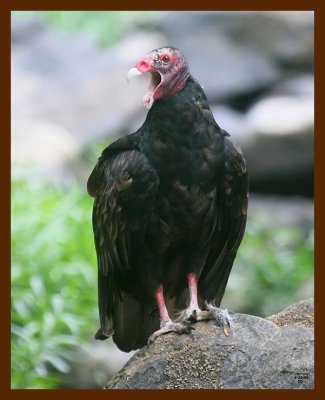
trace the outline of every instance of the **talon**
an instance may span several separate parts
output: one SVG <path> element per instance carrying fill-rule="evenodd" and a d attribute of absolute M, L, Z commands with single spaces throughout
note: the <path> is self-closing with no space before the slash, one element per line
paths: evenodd
<path fill-rule="evenodd" d="M 150 335 L 147 341 L 147 345 L 149 345 L 153 343 L 155 339 L 153 336 L 153 335 L 154 334 Z"/>
<path fill-rule="evenodd" d="M 187 321 L 191 322 L 189 323 L 197 322 L 198 318 L 196 309 L 194 309 L 187 319 Z"/>
<path fill-rule="evenodd" d="M 225 310 L 225 312 L 223 316 L 224 318 L 223 325 L 223 329 L 224 335 L 228 337 L 230 333 L 231 324 L 230 321 L 230 317 L 227 310 Z"/>
<path fill-rule="evenodd" d="M 193 319 L 192 321 L 191 316 L 188 318 L 183 320 L 181 323 L 183 323 L 185 326 L 189 331 L 194 330 L 196 329 L 192 326 Z"/>
<path fill-rule="evenodd" d="M 169 322 L 167 323 L 158 330 L 153 333 L 149 338 L 148 340 L 148 344 L 150 344 L 154 342 L 158 337 L 168 333 L 173 332 L 180 334 L 187 333 L 185 334 L 190 334 L 192 330 L 196 329 L 195 328 L 191 326 L 191 322 L 185 320 L 179 323 Z"/>
<path fill-rule="evenodd" d="M 223 310 L 216 307 L 211 304 L 206 303 L 207 310 L 203 311 L 199 309 L 188 310 L 187 315 L 190 315 L 183 322 L 187 321 L 191 323 L 201 321 L 215 320 L 216 325 L 224 327 L 223 328 L 224 335 L 228 337 L 230 333 L 231 323 L 231 318 L 230 314 L 227 309 Z"/>

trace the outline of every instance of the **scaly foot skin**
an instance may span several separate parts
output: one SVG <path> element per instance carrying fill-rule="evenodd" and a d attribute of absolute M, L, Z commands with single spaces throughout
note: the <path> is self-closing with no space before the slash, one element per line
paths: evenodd
<path fill-rule="evenodd" d="M 189 316 L 188 319 L 191 322 L 196 322 L 206 320 L 216 320 L 218 325 L 222 326 L 225 336 L 229 336 L 230 329 L 231 325 L 231 317 L 227 309 L 224 310 L 216 307 L 210 304 L 206 304 L 207 310 L 194 309 Z"/>
<path fill-rule="evenodd" d="M 156 339 L 158 337 L 162 335 L 166 334 L 170 332 L 175 332 L 179 334 L 187 333 L 188 334 L 192 332 L 190 331 L 196 329 L 191 326 L 191 322 L 189 320 L 185 320 L 183 321 L 178 323 L 170 321 L 169 321 L 163 325 L 160 329 L 156 331 L 150 336 L 148 340 L 148 344 L 149 344 L 153 343 Z"/>

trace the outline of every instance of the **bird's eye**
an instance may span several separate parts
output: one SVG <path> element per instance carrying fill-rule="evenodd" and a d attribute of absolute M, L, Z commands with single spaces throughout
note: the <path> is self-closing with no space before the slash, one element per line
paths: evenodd
<path fill-rule="evenodd" d="M 165 54 L 162 58 L 162 62 L 164 63 L 168 63 L 170 60 L 168 56 L 166 55 Z"/>

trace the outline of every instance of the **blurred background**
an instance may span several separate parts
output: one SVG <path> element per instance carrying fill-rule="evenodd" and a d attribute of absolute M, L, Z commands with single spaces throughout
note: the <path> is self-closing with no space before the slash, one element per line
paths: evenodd
<path fill-rule="evenodd" d="M 86 193 L 86 181 L 102 150 L 117 137 L 130 133 L 142 124 L 146 111 L 142 107 L 142 98 L 146 90 L 148 77 L 142 77 L 127 86 L 125 74 L 138 60 L 154 48 L 169 44 L 180 48 L 186 54 L 193 74 L 204 88 L 217 121 L 243 149 L 250 175 L 250 198 L 247 230 L 232 272 L 222 306 L 237 312 L 249 313 L 264 317 L 280 311 L 293 303 L 313 296 L 313 172 L 314 82 L 313 71 L 314 25 L 312 12 L 101 12 L 70 11 L 30 12 L 12 12 L 12 359 L 12 388 L 99 388 L 133 355 L 118 351 L 111 341 L 97 342 L 92 338 L 98 326 L 97 295 L 97 269 L 91 222 L 92 200 Z"/>

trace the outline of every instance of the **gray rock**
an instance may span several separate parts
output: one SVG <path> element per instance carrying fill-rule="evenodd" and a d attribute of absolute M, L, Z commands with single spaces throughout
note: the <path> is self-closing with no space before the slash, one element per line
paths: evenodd
<path fill-rule="evenodd" d="M 203 86 L 210 101 L 225 100 L 239 94 L 249 92 L 269 86 L 279 78 L 279 73 L 271 58 L 257 49 L 247 46 L 242 46 L 239 41 L 233 39 L 224 31 L 224 27 L 217 22 L 222 19 L 228 20 L 228 14 L 215 12 L 208 13 L 192 12 L 172 12 L 162 20 L 162 29 L 171 44 L 182 49 L 187 57 L 193 74 Z"/>
<path fill-rule="evenodd" d="M 15 133 L 13 140 L 12 157 L 13 162 L 27 165 L 37 162 L 38 164 L 45 165 L 49 170 L 57 168 L 63 165 L 67 160 L 76 158 L 81 150 L 81 146 L 77 139 L 66 129 L 59 125 L 51 123 L 46 120 L 37 119 L 36 121 L 30 120 L 24 122 L 17 120 L 12 121 L 12 128 Z"/>
<path fill-rule="evenodd" d="M 251 142 L 242 144 L 242 148 L 244 153 L 250 175 L 250 191 L 267 194 L 296 195 L 307 196 L 312 197 L 314 188 L 313 180 L 314 149 L 312 132 L 307 132 L 296 135 L 284 135 L 280 136 L 266 135 L 257 135 Z"/>
<path fill-rule="evenodd" d="M 37 36 L 42 35 L 46 30 L 44 23 L 40 19 L 35 16 L 30 15 L 29 17 L 27 13 L 20 15 L 16 14 L 12 14 L 11 23 L 11 43 L 16 46 L 21 44 L 23 45 L 31 40 L 35 40 Z"/>
<path fill-rule="evenodd" d="M 266 135 L 293 135 L 303 133 L 307 131 L 312 131 L 314 126 L 314 100 L 312 96 L 285 96 L 275 96 L 262 99 L 253 105 L 247 113 L 247 124 L 252 132 L 254 132 Z"/>
<path fill-rule="evenodd" d="M 232 330 L 227 338 L 223 333 L 222 328 L 216 326 L 213 321 L 196 323 L 192 335 L 179 335 L 172 333 L 158 338 L 154 343 L 139 350 L 123 368 L 104 388 L 109 389 L 195 389 L 199 388 L 214 389 L 257 389 L 261 388 L 276 389 L 312 389 L 314 385 L 314 354 L 313 350 L 314 332 L 312 320 L 305 313 L 313 314 L 313 304 L 310 300 L 306 302 L 302 302 L 285 312 L 286 323 L 279 323 L 279 318 L 273 317 L 269 320 L 243 314 L 232 314 Z M 299 313 L 304 323 L 296 324 Z"/>
<path fill-rule="evenodd" d="M 312 298 L 308 300 L 303 301 L 294 304 L 288 307 L 280 313 L 273 315 L 266 319 L 274 323 L 279 326 L 292 325 L 297 325 L 305 327 L 314 327 L 314 302 Z"/>
<path fill-rule="evenodd" d="M 312 197 L 314 192 L 314 151 L 313 136 L 312 132 L 308 132 L 298 135 L 286 135 L 275 137 L 271 135 L 265 136 L 256 136 L 255 140 L 248 145 L 244 144 L 242 146 L 250 176 L 250 190 L 257 193 L 284 195 L 296 195 Z"/>
<path fill-rule="evenodd" d="M 299 11 L 278 11 L 274 12 L 266 11 L 253 11 L 251 12 L 233 12 L 228 14 L 228 18 L 223 18 L 223 27 L 232 38 L 238 41 L 244 46 L 252 46 L 267 54 L 279 64 L 286 67 L 290 65 L 294 69 L 299 70 L 304 68 L 311 70 L 313 66 L 314 46 L 314 13 L 310 11 L 303 12 Z"/>
<path fill-rule="evenodd" d="M 116 135 L 128 127 L 125 121 L 133 118 L 134 113 L 142 109 L 142 98 L 146 89 L 141 79 L 127 86 L 126 73 L 140 57 L 150 49 L 162 45 L 164 39 L 158 34 L 136 33 L 122 41 L 116 47 L 101 49 L 89 38 L 81 35 L 64 35 L 46 27 L 39 21 L 31 17 L 13 19 L 12 28 L 13 35 L 12 52 L 12 119 L 21 125 L 26 124 L 30 126 L 40 119 L 65 130 L 78 141 L 82 147 L 95 137 Z M 12 134 L 14 150 L 19 145 L 14 125 Z"/>
<path fill-rule="evenodd" d="M 313 12 L 263 12 L 251 11 L 247 12 L 211 11 L 207 12 L 171 12 L 163 17 L 161 23 L 162 31 L 175 46 L 182 48 L 189 60 L 192 71 L 206 89 L 207 94 L 211 101 L 229 98 L 267 88 L 273 83 L 286 76 L 286 69 L 289 65 L 292 71 L 304 69 L 312 72 L 313 64 Z"/>
<path fill-rule="evenodd" d="M 299 74 L 299 75 L 286 79 L 280 82 L 273 87 L 270 95 L 277 95 L 305 97 L 314 98 L 314 78 L 313 74 Z"/>
<path fill-rule="evenodd" d="M 295 96 L 281 95 L 263 98 L 258 101 L 244 114 L 222 105 L 216 105 L 211 108 L 216 120 L 221 127 L 229 132 L 236 142 L 242 149 L 247 163 L 250 179 L 250 190 L 254 192 L 265 193 L 313 196 L 314 134 L 314 101 L 312 96 L 301 94 Z"/>
<path fill-rule="evenodd" d="M 296 96 L 288 96 L 281 95 L 260 99 L 247 112 L 241 126 L 241 131 L 238 135 L 238 143 L 243 150 L 250 174 L 250 183 L 251 191 L 266 193 L 313 196 L 314 135 L 314 102 L 313 97 L 304 95 Z"/>
<path fill-rule="evenodd" d="M 221 128 L 227 131 L 234 139 L 239 144 L 240 144 L 247 140 L 247 132 L 250 130 L 246 127 L 247 123 L 245 118 L 245 114 L 239 112 L 233 108 L 223 104 L 216 105 L 212 105 L 211 110 L 213 114 L 215 119 Z"/>

